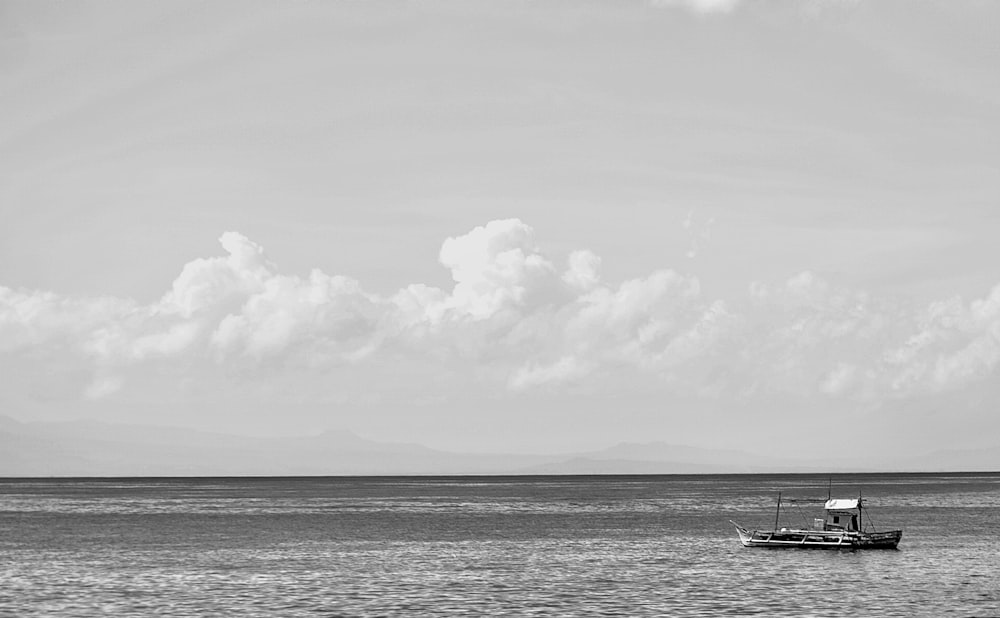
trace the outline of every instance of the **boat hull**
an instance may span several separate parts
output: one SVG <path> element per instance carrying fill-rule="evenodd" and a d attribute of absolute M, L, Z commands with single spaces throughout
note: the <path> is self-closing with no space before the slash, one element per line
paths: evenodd
<path fill-rule="evenodd" d="M 770 531 L 749 530 L 732 522 L 736 528 L 741 544 L 745 547 L 824 549 L 896 549 L 901 539 L 902 530 L 881 532 L 824 531 L 800 529 L 782 529 Z"/>

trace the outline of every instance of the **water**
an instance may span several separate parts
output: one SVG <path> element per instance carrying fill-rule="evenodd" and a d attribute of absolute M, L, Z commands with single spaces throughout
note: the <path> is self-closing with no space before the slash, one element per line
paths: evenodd
<path fill-rule="evenodd" d="M 834 475 L 833 495 L 848 498 L 864 492 L 878 528 L 904 527 L 899 551 L 828 551 L 748 549 L 741 547 L 729 519 L 751 526 L 773 527 L 775 495 L 826 498 L 828 477 L 797 475 L 570 477 L 115 479 L 0 479 L 0 616 L 68 615 L 163 616 L 225 615 L 268 616 L 503 615 L 531 616 L 634 615 L 706 616 L 739 615 L 842 616 L 850 614 L 889 616 L 1000 616 L 1000 543 L 997 539 L 1000 474 L 902 475 Z M 819 507 L 790 507 L 782 512 L 782 525 L 802 525 L 820 514 Z"/>

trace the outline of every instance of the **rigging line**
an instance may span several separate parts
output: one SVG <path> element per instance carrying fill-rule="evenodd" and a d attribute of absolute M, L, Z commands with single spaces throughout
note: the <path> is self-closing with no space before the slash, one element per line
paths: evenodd
<path fill-rule="evenodd" d="M 799 514 L 802 519 L 804 524 L 804 528 L 808 529 L 809 528 L 809 524 L 807 519 L 805 516 L 802 512 L 801 508 L 798 503 L 797 501 L 795 504 L 797 513 Z"/>
<path fill-rule="evenodd" d="M 877 529 L 870 515 L 869 510 L 870 509 L 864 508 L 866 509 L 862 509 L 867 517 L 870 524 L 873 532 L 877 532 Z"/>

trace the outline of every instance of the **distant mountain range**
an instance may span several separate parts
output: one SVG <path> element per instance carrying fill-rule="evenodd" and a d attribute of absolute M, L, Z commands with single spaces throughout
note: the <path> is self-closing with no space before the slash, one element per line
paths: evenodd
<path fill-rule="evenodd" d="M 977 471 L 1000 470 L 1000 448 L 960 451 L 940 451 L 916 458 L 888 461 L 808 461 L 764 457 L 734 450 L 702 449 L 661 443 L 622 443 L 600 451 L 567 455 L 462 454 L 431 449 L 417 444 L 375 442 L 346 431 L 331 431 L 308 437 L 253 438 L 175 428 L 112 424 L 90 421 L 24 423 L 0 415 L 0 476 L 155 476 L 316 475 L 652 474 L 747 473 L 886 471 Z"/>

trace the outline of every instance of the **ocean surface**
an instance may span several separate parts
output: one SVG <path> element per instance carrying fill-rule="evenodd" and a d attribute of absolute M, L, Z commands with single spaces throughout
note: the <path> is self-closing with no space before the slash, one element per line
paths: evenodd
<path fill-rule="evenodd" d="M 1000 616 L 1000 474 L 874 474 L 866 475 L 710 475 L 702 476 L 78 479 L 0 479 L 0 616 L 393 616 L 476 615 L 543 616 L 750 616 Z M 898 551 L 743 549 L 729 520 L 770 529 L 774 524 L 776 498 L 826 498 L 829 485 L 834 497 L 866 496 L 876 529 L 904 528 Z M 780 525 L 800 526 L 821 515 L 821 505 L 790 505 L 782 510 Z"/>

